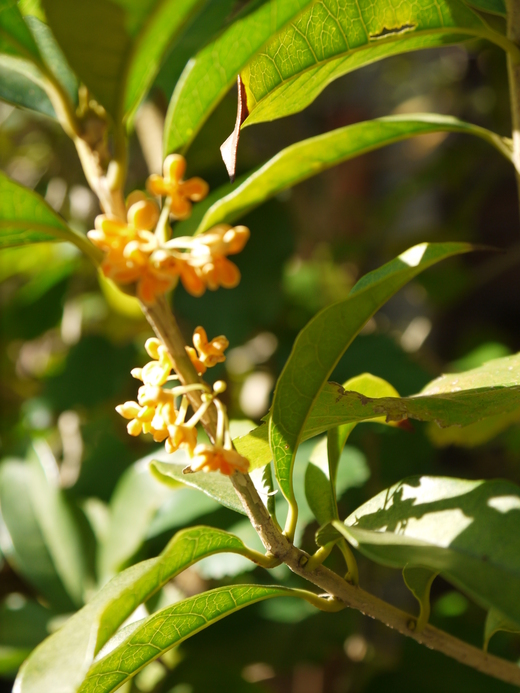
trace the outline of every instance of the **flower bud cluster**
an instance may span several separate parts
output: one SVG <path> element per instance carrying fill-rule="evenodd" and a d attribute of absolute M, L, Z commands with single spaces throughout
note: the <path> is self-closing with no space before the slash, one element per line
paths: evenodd
<path fill-rule="evenodd" d="M 237 266 L 226 257 L 242 250 L 250 236 L 248 227 L 222 224 L 194 237 L 178 237 L 168 241 L 163 239 L 164 233 L 159 233 L 160 215 L 158 204 L 143 192 L 135 191 L 127 198 L 127 221 L 103 213 L 95 219 L 95 229 L 88 232 L 89 239 L 106 254 L 101 266 L 104 274 L 118 284 L 135 284 L 137 297 L 146 305 L 152 305 L 159 296 L 172 289 L 180 279 L 186 290 L 194 296 L 201 296 L 207 288 L 214 290 L 220 287 L 235 288 L 240 281 L 240 273 Z M 166 197 L 165 207 L 174 219 L 186 219 L 191 213 L 192 202 L 203 199 L 209 190 L 207 184 L 199 178 L 182 181 L 186 163 L 181 155 L 171 155 L 164 162 L 164 177 L 153 175 L 148 180 L 147 187 L 152 194 Z"/>
<path fill-rule="evenodd" d="M 220 380 L 215 383 L 213 392 L 204 384 L 177 386 L 169 389 L 164 387 L 168 381 L 177 380 L 174 369 L 174 362 L 165 346 L 157 338 L 150 338 L 145 344 L 145 348 L 152 360 L 143 367 L 133 369 L 131 375 L 143 383 L 138 392 L 137 401 L 129 401 L 116 407 L 116 411 L 129 421 L 127 428 L 129 435 L 136 436 L 142 433 L 150 433 L 156 442 L 164 442 L 166 450 L 170 454 L 181 448 L 186 450 L 192 460 L 190 467 L 192 471 L 217 471 L 229 475 L 238 470 L 246 473 L 249 467 L 248 460 L 232 449 L 224 406 L 215 398 L 226 387 Z M 224 351 L 228 344 L 227 338 L 221 336 L 209 341 L 203 327 L 198 327 L 194 334 L 195 349 L 187 346 L 188 354 L 200 372 L 225 360 Z M 217 439 L 214 445 L 197 443 L 197 424 L 212 403 L 217 407 L 219 419 Z M 203 405 L 186 421 L 188 402 L 186 394 L 191 389 L 203 390 Z M 175 404 L 180 396 L 181 403 L 178 409 Z"/>

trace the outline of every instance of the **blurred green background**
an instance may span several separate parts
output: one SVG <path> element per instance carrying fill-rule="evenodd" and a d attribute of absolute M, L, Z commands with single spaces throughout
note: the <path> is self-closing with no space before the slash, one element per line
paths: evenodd
<path fill-rule="evenodd" d="M 399 293 L 367 326 L 339 364 L 333 379 L 341 381 L 367 370 L 390 381 L 402 395 L 412 394 L 443 371 L 469 368 L 520 349 L 518 200 L 512 168 L 486 143 L 459 135 L 436 134 L 413 139 L 341 165 L 296 187 L 242 219 L 253 235 L 237 261 L 243 276 L 240 287 L 193 298 L 178 287 L 171 301 L 187 339 L 200 323 L 211 337 L 224 333 L 231 342 L 226 363 L 209 374 L 228 381 L 227 402 L 232 419 L 259 421 L 267 412 L 273 387 L 299 330 L 322 307 L 345 296 L 357 278 L 420 241 L 466 240 L 500 249 L 456 258 L 434 268 Z M 116 570 L 160 552 L 176 528 L 203 523 L 234 530 L 253 546 L 256 538 L 244 519 L 191 489 L 170 490 L 157 484 L 138 461 L 157 449 L 147 438 L 130 438 L 113 407 L 137 394 L 129 369 L 147 362 L 142 344 L 151 333 L 147 324 L 111 287 L 101 286 L 91 265 L 71 244 L 51 243 L 2 251 L 0 256 L 1 376 L 0 452 L 3 459 L 0 535 L 0 691 L 10 691 L 16 670 L 29 651 L 81 603 L 69 575 L 80 574 L 87 597 Z M 131 691 L 167 693 L 239 692 L 366 693 L 403 691 L 476 693 L 511 689 L 415 644 L 357 613 L 320 614 L 304 603 L 277 599 L 247 609 L 201 633 L 140 673 Z M 470 44 L 467 50 L 459 47 L 398 56 L 365 68 L 334 82 L 303 114 L 244 130 L 240 144 L 237 173 L 244 173 L 295 141 L 351 123 L 392 113 L 430 111 L 454 115 L 507 135 L 511 130 L 504 54 L 488 44 Z M 412 432 L 366 424 L 356 427 L 345 452 L 341 511 L 344 515 L 382 489 L 410 474 L 426 473 L 474 478 L 506 477 L 520 484 L 520 430 L 514 424 L 479 447 L 471 435 L 448 439 L 426 425 L 415 424 Z M 37 191 L 82 233 L 91 228 L 99 206 L 86 183 L 73 146 L 54 121 L 0 103 L 0 169 Z M 282 567 L 269 574 L 236 557 L 216 556 L 178 576 L 148 608 L 221 584 L 271 581 L 298 587 L 302 582 Z M 171 61 L 164 66 L 149 100 L 140 112 L 132 141 L 127 192 L 144 186 L 150 167 L 157 168 L 156 138 L 180 67 Z M 188 175 L 202 175 L 214 189 L 227 181 L 218 148 L 233 126 L 237 99 L 234 91 L 219 106 L 188 153 Z M 432 589 L 432 622 L 480 647 L 485 613 L 439 578 Z M 359 559 L 362 585 L 379 596 L 413 612 L 416 608 L 398 572 Z M 301 447 L 297 490 L 303 506 L 300 539 L 303 547 L 312 552 L 315 524 L 303 498 L 303 471 L 313 443 Z M 489 650 L 512 660 L 520 657 L 519 636 L 501 633 L 493 639 Z M 60 548 L 79 545 L 83 553 L 69 574 L 60 561 Z M 332 554 L 327 564 L 341 571 L 341 556 Z M 47 504 L 58 486 L 62 489 L 53 508 Z"/>

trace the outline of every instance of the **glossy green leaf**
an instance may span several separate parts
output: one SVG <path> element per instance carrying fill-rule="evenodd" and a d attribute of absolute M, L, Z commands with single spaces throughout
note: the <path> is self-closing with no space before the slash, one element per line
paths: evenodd
<path fill-rule="evenodd" d="M 512 622 L 511 620 L 495 609 L 490 609 L 487 614 L 484 631 L 484 650 L 487 651 L 489 644 L 489 642 L 493 635 L 500 631 L 503 631 L 513 633 L 520 633 L 520 626 Z"/>
<path fill-rule="evenodd" d="M 424 421 L 434 421 L 439 427 L 464 426 L 499 416 L 511 416 L 517 419 L 520 406 L 520 354 L 492 360 L 481 367 L 462 373 L 444 375 L 430 383 L 420 394 L 409 397 L 386 397 L 374 398 L 352 391 L 346 391 L 338 384 L 328 383 L 324 386 L 306 421 L 305 436 L 316 435 L 335 425 L 385 417 L 387 421 L 399 421 L 408 418 Z"/>
<path fill-rule="evenodd" d="M 451 478 L 418 476 L 406 479 L 380 493 L 355 511 L 342 523 L 334 521 L 334 526 L 343 533 L 349 542 L 374 561 L 398 568 L 406 566 L 419 566 L 438 572 L 455 586 L 465 592 L 486 609 L 494 608 L 508 615 L 516 625 L 520 625 L 520 604 L 518 597 L 520 586 L 520 535 L 517 530 L 520 517 L 520 488 L 508 481 L 470 481 Z"/>
<path fill-rule="evenodd" d="M 71 229 L 61 217 L 49 206 L 45 200 L 36 193 L 10 179 L 4 174 L 0 172 L 0 196 L 2 203 L 0 210 L 0 248 L 18 246 L 33 243 L 55 240 L 63 240 L 72 242 L 81 250 L 95 260 L 99 260 L 100 254 L 85 236 Z"/>
<path fill-rule="evenodd" d="M 257 0 L 247 7 L 223 33 L 204 48 L 186 65 L 171 99 L 165 123 L 164 138 L 164 154 L 185 149 L 194 138 L 204 123 L 232 85 L 236 83 L 237 75 L 254 55 L 271 39 L 273 35 L 298 15 L 300 11 L 310 4 L 308 0 L 268 0 L 263 2 Z"/>
<path fill-rule="evenodd" d="M 305 473 L 305 493 L 307 501 L 318 522 L 322 525 L 339 518 L 336 497 L 337 476 L 339 464 L 342 452 L 350 433 L 356 424 L 352 422 L 336 427 L 328 431 L 327 439 L 322 440 L 314 449 Z M 346 382 L 343 387 L 348 390 L 352 390 L 367 396 L 382 396 L 387 395 L 398 396 L 397 392 L 387 381 L 367 373 L 355 377 Z M 302 437 L 304 441 L 307 436 L 307 426 Z M 384 417 L 381 423 L 385 423 Z"/>
<path fill-rule="evenodd" d="M 107 693 L 113 691 L 135 675 L 139 670 L 171 648 L 223 618 L 247 606 L 263 600 L 278 597 L 302 597 L 302 591 L 283 587 L 254 585 L 235 585 L 217 588 L 184 600 L 154 614 L 135 630 L 129 638 L 93 666 L 80 690 L 80 693 Z"/>
<path fill-rule="evenodd" d="M 507 12 L 506 7 L 505 0 L 466 0 L 467 4 L 479 10 L 495 14 L 506 16 Z"/>
<path fill-rule="evenodd" d="M 430 615 L 430 594 L 431 586 L 438 573 L 419 566 L 410 566 L 406 565 L 403 569 L 403 578 L 407 586 L 419 603 L 420 611 L 417 619 L 415 628 L 416 632 L 420 631 L 427 625 Z"/>
<path fill-rule="evenodd" d="M 342 5 L 325 0 L 311 3 L 305 10 L 258 53 L 242 72 L 242 78 L 246 88 L 249 115 L 244 125 L 271 120 L 297 112 L 312 102 L 331 81 L 348 72 L 388 56 L 403 52 L 454 43 L 471 37 L 489 38 L 503 44 L 503 36 L 491 31 L 484 21 L 461 0 L 439 0 L 434 6 L 427 0 L 410 1 L 380 0 L 375 4 L 370 0 L 360 0 Z"/>
<path fill-rule="evenodd" d="M 99 548 L 99 568 L 102 583 L 122 569 L 139 549 L 146 538 L 150 526 L 159 508 L 172 492 L 150 474 L 149 461 L 146 458 L 127 469 L 118 482 L 110 502 L 110 522 L 106 538 Z"/>
<path fill-rule="evenodd" d="M 237 0 L 207 0 L 203 10 L 176 41 L 160 70 L 156 80 L 154 84 L 163 90 L 169 100 L 182 72 L 189 60 L 194 55 L 220 32 L 237 4 Z"/>
<path fill-rule="evenodd" d="M 55 693 L 77 693 L 95 656 L 117 629 L 135 609 L 177 574 L 202 558 L 219 552 L 226 551 L 243 554 L 245 550 L 244 544 L 237 538 L 223 531 L 207 527 L 197 527 L 181 531 L 176 534 L 159 557 L 138 564 L 127 569 L 115 577 L 82 609 L 69 619 L 64 626 L 41 644 L 24 664 L 17 679 L 17 693 L 41 693 L 46 690 Z"/>
<path fill-rule="evenodd" d="M 58 611 L 66 612 L 74 609 L 73 601 L 67 593 L 59 576 L 48 547 L 34 507 L 31 490 L 34 471 L 34 467 L 25 461 L 8 459 L 4 461 L 0 467 L 0 503 L 2 515 L 0 521 L 3 530 L 0 534 L 0 545 L 5 558 L 22 577 Z"/>
<path fill-rule="evenodd" d="M 374 313 L 398 290 L 423 270 L 445 258 L 471 250 L 471 246 L 463 243 L 421 244 L 406 251 L 396 259 L 362 278 L 354 287 L 347 299 L 326 308 L 317 314 L 298 335 L 289 358 L 278 381 L 273 400 L 270 428 L 270 443 L 274 458 L 276 477 L 283 493 L 290 501 L 294 499 L 291 479 L 294 456 L 310 414 L 322 388 L 333 369 L 351 342 Z"/>
<path fill-rule="evenodd" d="M 507 158 L 511 159 L 511 150 L 501 137 L 489 131 L 449 116 L 429 114 L 406 114 L 408 115 L 391 116 L 349 125 L 297 143 L 283 150 L 262 166 L 231 192 L 217 200 L 206 212 L 197 230 L 201 232 L 222 221 L 231 223 L 268 199 L 306 179 L 345 161 L 373 150 L 411 137 L 439 131 L 461 132 L 477 136 L 496 146 Z"/>
<path fill-rule="evenodd" d="M 226 507 L 242 514 L 246 513 L 229 478 L 219 473 L 208 473 L 202 472 L 183 474 L 183 469 L 190 463 L 188 458 L 184 463 L 172 462 L 166 462 L 158 460 L 153 460 L 150 465 L 150 470 L 155 477 L 167 485 L 173 484 L 175 486 L 180 483 L 197 489 L 201 491 Z"/>
<path fill-rule="evenodd" d="M 118 123 L 133 112 L 153 82 L 169 44 L 201 6 L 204 0 L 143 0 L 139 3 L 128 0 L 90 0 L 86 2 L 72 2 L 68 0 L 42 0 L 42 4 L 51 27 L 72 68 L 100 102 Z"/>

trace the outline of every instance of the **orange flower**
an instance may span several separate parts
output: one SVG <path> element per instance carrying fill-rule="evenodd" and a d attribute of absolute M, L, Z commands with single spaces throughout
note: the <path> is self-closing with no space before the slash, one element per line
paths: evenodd
<path fill-rule="evenodd" d="M 169 426 L 168 431 L 168 437 L 165 442 L 166 449 L 167 453 L 171 454 L 180 448 L 185 448 L 191 457 L 197 444 L 197 432 L 195 427 L 182 424 L 177 425 Z"/>
<path fill-rule="evenodd" d="M 192 202 L 201 201 L 207 194 L 210 188 L 205 181 L 197 177 L 192 178 L 186 181 L 182 180 L 186 167 L 186 160 L 180 154 L 173 154 L 166 157 L 163 166 L 163 177 L 153 173 L 148 179 L 147 184 L 148 191 L 155 195 L 170 198 L 170 212 L 177 219 L 186 219 L 191 215 Z"/>
<path fill-rule="evenodd" d="M 131 371 L 132 376 L 140 380 L 147 385 L 158 387 L 166 383 L 174 366 L 173 360 L 170 355 L 167 349 L 158 338 L 149 338 L 144 345 L 147 352 L 154 360 L 148 363 L 142 368 L 136 368 Z"/>
<path fill-rule="evenodd" d="M 226 224 L 220 224 L 208 231 L 194 237 L 179 237 L 167 242 L 164 246 L 174 252 L 187 248 L 187 252 L 179 253 L 180 277 L 186 291 L 192 295 L 199 296 L 203 294 L 206 288 L 216 290 L 221 286 L 225 288 L 234 288 L 239 284 L 241 276 L 238 267 L 225 256 L 241 252 L 250 235 L 249 229 L 244 226 L 232 227 Z"/>
<path fill-rule="evenodd" d="M 246 474 L 249 469 L 249 461 L 233 449 L 226 449 L 220 446 L 214 446 L 206 444 L 200 444 L 194 450 L 194 456 L 190 466 L 193 472 L 202 471 L 206 472 L 217 471 L 229 476 L 238 471 Z"/>

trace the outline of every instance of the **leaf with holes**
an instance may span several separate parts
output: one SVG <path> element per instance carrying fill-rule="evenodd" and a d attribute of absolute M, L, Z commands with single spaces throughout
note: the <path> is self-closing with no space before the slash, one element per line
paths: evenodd
<path fill-rule="evenodd" d="M 270 443 L 274 458 L 276 476 L 281 489 L 287 499 L 294 503 L 292 483 L 292 470 L 295 454 L 310 414 L 328 377 L 349 345 L 372 315 L 402 287 L 422 271 L 436 263 L 451 256 L 471 251 L 471 245 L 463 243 L 447 243 L 443 244 L 421 244 L 408 250 L 391 262 L 361 278 L 345 300 L 327 307 L 316 315 L 298 335 L 288 360 L 277 383 L 274 395 L 270 423 Z"/>
<path fill-rule="evenodd" d="M 347 126 L 297 143 L 283 150 L 248 177 L 228 194 L 221 195 L 206 212 L 197 229 L 198 234 L 221 222 L 232 223 L 268 199 L 305 180 L 343 162 L 373 150 L 408 138 L 439 131 L 459 132 L 475 135 L 494 145 L 506 158 L 511 159 L 511 148 L 501 137 L 489 131 L 449 116 L 429 114 L 412 114 L 386 117 Z"/>
<path fill-rule="evenodd" d="M 84 607 L 67 621 L 64 626 L 42 643 L 27 660 L 21 669 L 16 684 L 18 693 L 40 693 L 44 691 L 59 691 L 63 693 L 77 693 L 95 656 L 131 613 L 178 573 L 207 556 L 226 551 L 243 555 L 245 548 L 242 540 L 224 531 L 208 527 L 196 527 L 181 531 L 175 535 L 159 557 L 132 566 L 115 577 Z"/>
<path fill-rule="evenodd" d="M 406 479 L 379 494 L 353 512 L 343 523 L 334 520 L 333 524 L 350 543 L 375 562 L 398 568 L 417 566 L 437 572 L 472 598 L 485 609 L 494 608 L 508 615 L 512 622 L 520 627 L 520 604 L 518 597 L 520 586 L 520 535 L 517 530 L 520 517 L 520 487 L 506 481 L 470 481 L 451 478 L 418 476 Z"/>
<path fill-rule="evenodd" d="M 451 44 L 470 38 L 487 38 L 511 50 L 512 48 L 502 35 L 491 30 L 484 21 L 461 0 L 440 0 L 433 5 L 429 0 L 380 0 L 376 3 L 370 0 L 342 4 L 328 0 L 320 0 L 312 3 L 271 40 L 249 63 L 242 71 L 242 78 L 246 88 L 249 116 L 243 126 L 272 120 L 300 111 L 312 102 L 329 83 L 340 76 L 380 59 L 403 52 Z"/>

